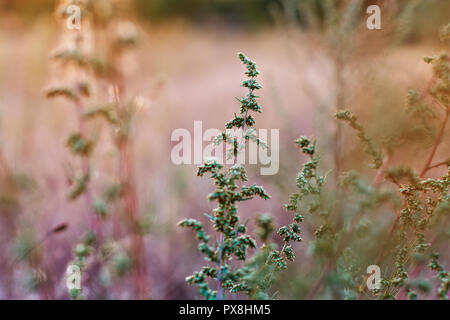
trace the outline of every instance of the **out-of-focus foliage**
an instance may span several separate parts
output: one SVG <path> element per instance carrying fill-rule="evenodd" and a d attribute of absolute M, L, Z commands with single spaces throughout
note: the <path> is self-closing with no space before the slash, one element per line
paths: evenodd
<path fill-rule="evenodd" d="M 280 0 L 191 0 L 187 1 L 183 0 L 156 0 L 152 1 L 144 0 L 136 0 L 136 4 L 139 11 L 146 18 L 159 20 L 170 17 L 184 17 L 196 22 L 204 22 L 213 17 L 220 17 L 226 22 L 234 24 L 253 25 L 271 23 L 271 17 L 268 8 L 272 5 L 276 5 L 280 4 Z"/>
<path fill-rule="evenodd" d="M 130 0 L 126 6 L 128 10 L 134 10 L 143 18 L 153 22 L 161 22 L 173 18 L 182 18 L 197 23 L 207 23 L 213 21 L 220 21 L 231 26 L 251 27 L 265 25 L 273 25 L 273 15 L 275 11 L 283 12 L 284 22 L 288 23 L 294 19 L 305 29 L 314 28 L 318 26 L 322 28 L 336 20 L 330 19 L 333 7 L 339 10 L 349 4 L 352 0 L 215 0 Z M 400 0 L 393 3 L 400 13 L 397 29 L 399 40 L 416 40 L 435 33 L 435 25 L 441 25 L 447 22 L 445 12 L 450 11 L 450 2 L 441 0 Z M 50 12 L 54 6 L 54 0 L 9 0 L 0 2 L 0 11 L 19 13 L 28 22 L 32 21 L 41 15 Z M 358 0 L 349 6 L 362 19 L 366 14 L 364 9 L 373 4 L 379 5 L 384 9 L 382 1 Z M 384 10 L 382 14 L 384 20 L 389 14 Z M 434 25 L 429 25 L 432 20 Z M 100 3 L 103 0 L 96 0 Z"/>

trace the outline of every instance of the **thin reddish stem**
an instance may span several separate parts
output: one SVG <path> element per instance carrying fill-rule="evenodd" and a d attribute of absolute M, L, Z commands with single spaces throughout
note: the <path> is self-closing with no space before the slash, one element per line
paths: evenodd
<path fill-rule="evenodd" d="M 438 134 L 437 134 L 435 142 L 423 168 L 419 174 L 419 177 L 423 177 L 427 171 L 431 168 L 431 163 L 433 159 L 439 145 L 445 132 L 446 125 L 448 121 L 450 110 L 449 108 L 447 108 L 444 119 L 439 130 Z"/>
<path fill-rule="evenodd" d="M 103 239 L 103 232 L 100 217 L 93 209 L 93 200 L 92 191 L 90 185 L 88 184 L 85 191 L 84 196 L 87 204 L 90 208 L 91 213 L 90 216 L 90 224 L 92 229 L 95 233 L 97 238 L 97 246 L 99 246 Z M 79 131 L 80 136 L 83 140 L 87 138 L 85 120 L 83 114 L 84 110 L 84 106 L 81 100 L 79 98 L 76 102 Z M 85 176 L 90 177 L 90 160 L 87 155 L 83 155 L 81 160 L 82 164 L 82 171 Z"/>
<path fill-rule="evenodd" d="M 144 244 L 139 221 L 138 199 L 137 196 L 135 180 L 134 155 L 134 149 L 130 141 L 127 137 L 123 137 L 118 145 L 119 151 L 120 162 L 119 166 L 121 181 L 124 188 L 124 194 L 125 210 L 130 222 L 132 231 L 132 240 L 131 249 L 135 265 L 135 276 L 136 294 L 138 298 L 145 299 L 148 291 L 147 278 L 147 271 L 145 261 L 145 251 Z"/>

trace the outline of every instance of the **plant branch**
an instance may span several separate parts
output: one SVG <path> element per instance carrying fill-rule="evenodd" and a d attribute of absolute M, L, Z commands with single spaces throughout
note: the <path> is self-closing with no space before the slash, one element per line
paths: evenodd
<path fill-rule="evenodd" d="M 445 116 L 441 125 L 433 146 L 428 156 L 425 164 L 423 168 L 419 174 L 419 177 L 422 178 L 426 173 L 429 170 L 436 166 L 431 166 L 431 163 L 439 145 L 445 132 L 446 125 L 448 121 L 450 113 L 450 108 L 447 108 L 445 115 Z"/>

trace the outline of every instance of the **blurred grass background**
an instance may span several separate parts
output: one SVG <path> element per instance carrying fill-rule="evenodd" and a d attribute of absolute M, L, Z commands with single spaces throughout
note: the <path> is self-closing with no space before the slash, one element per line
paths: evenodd
<path fill-rule="evenodd" d="M 258 168 L 251 168 L 252 182 L 263 184 L 273 197 L 270 201 L 245 204 L 241 207 L 244 217 L 251 219 L 258 213 L 269 212 L 274 215 L 277 225 L 289 221 L 282 206 L 295 188 L 295 176 L 303 159 L 292 143 L 299 135 L 311 135 L 318 139 L 324 169 L 332 167 L 332 118 L 338 85 L 334 76 L 333 51 L 321 0 L 310 1 L 318 18 L 319 26 L 309 24 L 306 15 L 297 10 L 297 2 L 289 0 L 133 0 L 120 2 L 120 15 L 137 23 L 140 33 L 139 47 L 124 57 L 126 83 L 130 95 L 141 95 L 147 100 L 147 108 L 139 115 L 135 132 L 138 186 L 141 212 L 148 226 L 146 245 L 153 298 L 174 299 L 196 297 L 196 290 L 185 283 L 184 278 L 203 264 L 192 235 L 175 227 L 182 217 L 200 218 L 213 207 L 205 198 L 212 189 L 209 180 L 195 177 L 195 165 L 175 166 L 170 162 L 171 132 L 178 127 L 193 130 L 193 120 L 203 120 L 203 128 L 222 128 L 238 107 L 233 98 L 243 93 L 240 83 L 244 72 L 236 57 L 236 52 L 242 51 L 257 62 L 261 73 L 261 103 L 265 112 L 257 118 L 258 128 L 280 128 L 280 172 L 274 176 L 258 176 Z M 85 204 L 81 201 L 67 202 L 67 164 L 73 161 L 64 145 L 66 136 L 76 129 L 73 111 L 64 101 L 47 101 L 42 91 L 50 79 L 48 54 L 58 41 L 59 29 L 53 18 L 54 0 L 0 0 L 0 167 L 3 171 L 0 196 L 0 298 L 67 298 L 63 274 L 72 254 L 72 246 L 85 230 L 87 223 L 84 219 Z M 363 8 L 374 2 L 382 5 L 382 31 L 371 31 L 359 26 L 349 41 L 344 75 L 346 106 L 358 113 L 372 136 L 381 141 L 407 123 L 403 116 L 406 91 L 411 87 L 422 88 L 431 76 L 431 69 L 423 63 L 423 57 L 449 47 L 438 41 L 437 29 L 450 21 L 450 2 L 438 0 L 362 1 Z M 296 246 L 299 258 L 280 285 L 280 296 L 291 299 L 304 298 L 311 283 L 306 274 L 315 268 L 308 262 L 310 233 L 305 229 L 305 242 Z M 94 158 L 94 187 L 99 191 L 115 173 L 115 154 L 107 131 L 103 129 Z M 39 247 L 31 261 L 20 263 L 12 273 L 9 264 L 24 252 L 53 226 L 68 221 L 69 229 Z M 350 133 L 345 139 L 343 169 L 358 168 L 369 177 L 372 173 L 366 166 L 366 158 Z M 427 153 L 419 145 L 409 144 L 395 162 L 418 166 Z M 113 287 L 108 298 L 127 298 L 127 279 L 118 279 L 120 290 Z M 379 228 L 388 227 L 393 214 L 387 210 Z M 443 142 L 439 157 L 448 156 L 450 145 Z M 365 12 L 361 11 L 357 20 L 365 21 Z M 391 11 L 404 13 L 390 18 Z M 105 285 L 114 282 L 105 275 Z"/>

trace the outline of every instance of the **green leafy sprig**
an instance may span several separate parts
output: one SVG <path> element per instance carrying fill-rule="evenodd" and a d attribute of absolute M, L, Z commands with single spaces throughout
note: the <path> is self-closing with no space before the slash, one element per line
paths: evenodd
<path fill-rule="evenodd" d="M 233 266 L 233 260 L 245 261 L 248 254 L 248 249 L 257 247 L 256 241 L 248 234 L 246 225 L 241 222 L 237 206 L 239 202 L 252 199 L 256 196 L 265 199 L 271 198 L 261 186 L 253 185 L 249 186 L 240 184 L 247 181 L 246 169 L 240 164 L 236 164 L 227 169 L 215 160 L 206 162 L 198 168 L 197 175 L 201 176 L 208 175 L 212 178 L 216 189 L 208 195 L 208 200 L 217 202 L 217 206 L 213 211 L 211 215 L 207 215 L 217 235 L 215 242 L 206 232 L 202 223 L 194 219 L 185 219 L 179 222 L 179 226 L 192 228 L 200 242 L 198 249 L 203 254 L 206 261 L 214 264 L 204 266 L 201 270 L 186 278 L 187 283 L 196 285 L 202 295 L 207 299 L 223 299 L 225 296 L 224 289 L 231 293 L 243 290 L 247 286 L 243 283 L 245 271 Z M 257 102 L 254 91 L 260 89 L 261 85 L 254 79 L 259 75 L 255 63 L 239 52 L 239 58 L 247 68 L 246 74 L 248 78 L 242 85 L 250 90 L 248 95 L 240 99 L 240 116 L 235 115 L 235 118 L 225 125 L 226 129 L 238 128 L 244 130 L 244 140 L 251 139 L 247 128 L 254 127 L 255 119 L 250 115 L 250 111 L 261 112 L 261 108 Z M 224 132 L 216 139 L 216 143 L 224 142 L 233 144 L 233 156 L 236 156 L 246 142 L 238 142 L 236 137 L 231 138 L 228 133 Z M 207 279 L 212 279 L 216 284 L 216 290 L 211 289 Z"/>

